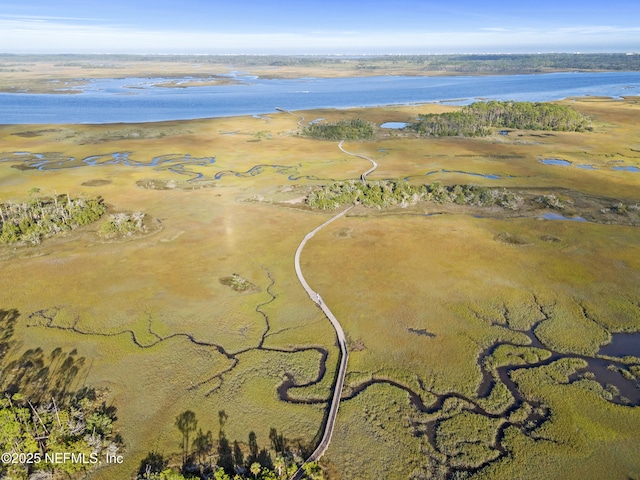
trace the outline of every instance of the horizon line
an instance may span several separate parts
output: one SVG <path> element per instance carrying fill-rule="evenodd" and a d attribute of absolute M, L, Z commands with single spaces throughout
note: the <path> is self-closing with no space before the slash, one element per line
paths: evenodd
<path fill-rule="evenodd" d="M 101 56 L 119 55 L 124 56 L 265 56 L 283 56 L 298 57 L 302 56 L 317 57 L 353 57 L 376 56 L 436 56 L 459 55 L 475 56 L 490 55 L 594 55 L 625 55 L 629 56 L 640 55 L 640 51 L 624 50 L 618 51 L 539 51 L 517 52 L 492 51 L 480 52 L 461 52 L 433 53 L 424 52 L 418 53 L 390 52 L 382 53 L 273 53 L 211 53 L 167 52 L 86 52 L 9 52 L 0 52 L 0 56 L 23 56 L 34 55 L 51 56 L 62 55 L 69 56 L 73 55 L 82 56 L 86 56 L 90 55 Z"/>

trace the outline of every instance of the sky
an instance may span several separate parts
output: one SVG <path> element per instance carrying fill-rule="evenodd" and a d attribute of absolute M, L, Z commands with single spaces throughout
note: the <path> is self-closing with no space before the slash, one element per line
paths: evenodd
<path fill-rule="evenodd" d="M 583 0 L 491 1 L 368 0 L 364 1 L 342 0 L 178 0 L 53 0 L 0 1 L 0 53 L 72 53 L 227 54 L 388 54 L 590 52 L 640 52 L 640 2 L 621 0 L 598 2 Z"/>

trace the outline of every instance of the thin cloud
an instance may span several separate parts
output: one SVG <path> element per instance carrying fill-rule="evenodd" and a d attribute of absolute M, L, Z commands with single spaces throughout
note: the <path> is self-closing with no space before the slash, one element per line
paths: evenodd
<path fill-rule="evenodd" d="M 49 17 L 5 17 L 0 19 L 0 45 L 14 53 L 280 53 L 416 53 L 437 53 L 483 51 L 550 51 L 598 50 L 617 51 L 636 50 L 640 48 L 640 28 L 626 28 L 607 26 L 580 26 L 551 29 L 507 29 L 500 27 L 490 27 L 469 31 L 360 32 L 319 30 L 309 33 L 293 32 L 273 33 L 192 31 L 135 29 L 125 25 L 108 25 L 86 22 L 76 23 L 77 18 Z"/>
<path fill-rule="evenodd" d="M 27 22 L 31 21 L 60 22 L 68 21 L 99 22 L 104 22 L 104 20 L 98 18 L 84 17 L 55 16 L 37 15 L 24 15 L 4 14 L 0 14 L 0 21 L 3 20 L 24 21 Z"/>
<path fill-rule="evenodd" d="M 628 27 L 606 26 L 577 26 L 573 27 L 557 28 L 558 33 L 569 34 L 592 35 L 605 35 L 618 34 L 623 35 L 640 34 L 640 27 Z"/>

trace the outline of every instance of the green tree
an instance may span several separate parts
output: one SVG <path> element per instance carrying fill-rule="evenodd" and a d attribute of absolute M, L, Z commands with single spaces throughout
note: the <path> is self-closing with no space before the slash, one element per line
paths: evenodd
<path fill-rule="evenodd" d="M 250 471 L 254 476 L 254 478 L 257 478 L 257 476 L 261 471 L 261 465 L 257 462 L 253 462 L 250 467 Z"/>
<path fill-rule="evenodd" d="M 277 454 L 279 455 L 276 455 L 273 464 L 274 462 L 274 467 L 275 471 L 277 474 L 278 478 L 281 478 L 286 471 L 286 462 L 282 455 Z"/>
<path fill-rule="evenodd" d="M 231 480 L 231 477 L 227 474 L 223 468 L 218 468 L 214 473 L 214 480 Z"/>
<path fill-rule="evenodd" d="M 160 480 L 186 480 L 184 476 L 180 473 L 170 469 L 167 469 L 161 473 L 160 476 Z"/>
<path fill-rule="evenodd" d="M 303 470 L 308 478 L 312 480 L 321 480 L 325 478 L 317 462 L 309 462 L 303 465 Z"/>

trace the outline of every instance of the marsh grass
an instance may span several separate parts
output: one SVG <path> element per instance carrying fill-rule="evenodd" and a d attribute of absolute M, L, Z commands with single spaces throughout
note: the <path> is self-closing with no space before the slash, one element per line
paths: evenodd
<path fill-rule="evenodd" d="M 458 415 L 451 417 L 439 423 L 436 432 L 436 444 L 439 450 L 450 458 L 451 465 L 455 468 L 476 468 L 499 457 L 501 453 L 493 447 L 497 431 L 502 419 L 490 419 L 485 416 L 468 412 L 464 412 Z"/>
<path fill-rule="evenodd" d="M 299 400 L 328 398 L 338 353 L 332 328 L 300 287 L 293 268 L 293 252 L 306 234 L 331 216 L 280 203 L 307 194 L 311 186 L 358 178 L 368 163 L 342 154 L 335 145 L 296 136 L 298 117 L 283 113 L 257 118 L 217 119 L 130 126 L 140 137 L 130 138 L 120 126 L 1 126 L 0 137 L 6 151 L 58 152 L 79 158 L 125 151 L 144 161 L 172 153 L 215 159 L 214 163 L 189 166 L 204 179 L 201 185 L 172 170 L 108 165 L 44 171 L 11 168 L 12 161 L 0 162 L 3 201 L 27 201 L 31 187 L 77 195 L 89 189 L 118 211 L 140 211 L 161 222 L 163 228 L 123 243 L 101 242 L 93 227 L 28 248 L 3 247 L 0 303 L 23 313 L 15 327 L 15 339 L 33 347 L 76 349 L 91 367 L 83 381 L 108 389 L 127 450 L 125 465 L 100 470 L 95 479 L 128 478 L 152 448 L 171 454 L 180 452 L 173 425 L 176 415 L 191 408 L 205 429 L 218 430 L 218 409 L 228 412 L 227 437 L 244 440 L 252 429 L 264 445 L 271 427 L 305 443 L 312 442 L 322 421 L 325 405 L 282 402 L 276 389 L 289 375 L 305 387 L 289 389 L 290 396 Z M 640 330 L 638 227 L 516 218 L 475 218 L 462 212 L 426 217 L 423 209 L 385 216 L 358 209 L 318 234 L 306 247 L 301 265 L 309 282 L 338 317 L 350 338 L 366 346 L 350 352 L 346 393 L 372 378 L 391 379 L 418 394 L 427 407 L 440 395 L 455 393 L 432 412 L 416 412 L 406 391 L 387 383 L 372 385 L 341 404 L 332 445 L 323 461 L 335 478 L 406 478 L 413 474 L 441 478 L 451 473 L 451 461 L 461 468 L 497 457 L 489 431 L 498 429 L 499 420 L 474 417 L 473 402 L 496 416 L 512 403 L 511 393 L 499 381 L 484 400 L 476 397 L 484 376 L 478 358 L 499 342 L 515 344 L 497 348 L 490 359 L 496 365 L 528 363 L 545 355 L 531 347 L 530 328 L 547 347 L 566 352 L 592 354 L 615 332 Z M 578 100 L 573 107 L 593 118 L 594 131 L 585 134 L 559 133 L 553 138 L 521 130 L 503 138 L 427 140 L 386 134 L 365 143 L 349 143 L 345 149 L 373 157 L 380 165 L 371 180 L 409 177 L 410 184 L 436 180 L 448 185 L 460 184 L 461 172 L 501 175 L 499 180 L 474 176 L 472 182 L 486 187 L 563 188 L 619 200 L 630 206 L 637 202 L 638 174 L 608 170 L 607 163 L 620 158 L 637 165 L 637 106 L 631 102 Z M 511 371 L 511 377 L 525 398 L 547 405 L 550 419 L 531 431 L 513 426 L 503 428 L 501 446 L 508 454 L 469 474 L 478 478 L 546 477 L 639 476 L 638 408 L 611 404 L 593 382 L 567 380 L 584 362 L 570 361 Z M 438 105 L 337 111 L 301 112 L 308 121 L 320 117 L 332 122 L 363 117 L 375 124 L 453 108 Z M 240 295 L 218 280 L 236 271 L 260 289 Z M 595 165 L 600 171 L 542 165 L 537 159 L 559 157 Z M 534 408 L 525 403 L 507 413 L 513 422 L 529 418 Z M 147 179 L 181 186 L 163 190 L 141 188 L 136 183 Z M 440 421 L 441 439 L 451 458 L 436 449 L 434 427 Z M 321 356 L 317 348 L 328 351 L 325 377 L 317 381 Z M 112 183 L 90 186 L 82 184 L 107 177 Z M 629 373 L 638 376 L 637 365 L 629 360 Z M 469 440 L 478 425 L 477 446 Z"/>
<path fill-rule="evenodd" d="M 385 478 L 394 479 L 407 478 L 414 471 L 422 469 L 418 458 L 423 458 L 422 440 L 412 435 L 410 429 L 411 408 L 408 404 L 406 394 L 388 385 L 375 385 L 353 399 L 341 405 L 333 441 L 326 456 L 329 470 L 335 470 L 335 478 Z M 349 448 L 339 448 L 345 444 L 349 444 Z"/>

